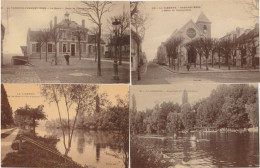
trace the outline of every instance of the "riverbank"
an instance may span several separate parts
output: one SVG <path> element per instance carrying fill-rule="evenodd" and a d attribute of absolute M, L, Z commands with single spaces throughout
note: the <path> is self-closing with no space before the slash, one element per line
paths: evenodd
<path fill-rule="evenodd" d="M 50 152 L 39 147 L 28 141 L 24 140 L 22 141 L 21 150 L 18 150 L 19 146 L 19 140 L 18 136 L 15 139 L 12 144 L 12 149 L 16 151 L 14 152 L 8 153 L 2 162 L 2 167 L 69 167 L 67 168 L 76 167 L 74 168 L 80 167 L 80 166 L 72 162 L 67 161 L 63 158 L 54 154 L 50 153 Z M 23 131 L 19 131 L 18 135 L 23 135 L 38 142 L 39 143 L 57 152 L 56 145 L 59 140 L 52 137 L 44 137 L 44 138 L 37 136 L 35 136 L 29 133 Z"/>

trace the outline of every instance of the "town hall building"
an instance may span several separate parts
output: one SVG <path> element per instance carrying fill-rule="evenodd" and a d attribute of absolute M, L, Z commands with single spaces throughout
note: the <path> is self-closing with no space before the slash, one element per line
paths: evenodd
<path fill-rule="evenodd" d="M 96 35 L 89 34 L 89 30 L 85 27 L 85 22 L 84 18 L 81 25 L 75 22 L 70 20 L 68 11 L 64 15 L 64 19 L 58 23 L 56 15 L 54 18 L 54 26 L 50 20 L 50 30 L 55 29 L 59 35 L 57 42 L 56 48 L 55 47 L 55 42 L 54 38 L 51 34 L 47 35 L 45 31 L 33 31 L 29 28 L 27 35 L 27 53 L 26 53 L 29 58 L 40 58 L 40 52 L 42 57 L 45 57 L 47 51 L 48 58 L 52 58 L 55 54 L 55 52 L 57 49 L 57 55 L 61 57 L 68 53 L 72 57 L 79 57 L 80 52 L 82 57 L 96 57 L 97 40 Z M 105 43 L 101 38 L 101 56 L 103 57 L 105 53 Z M 48 38 L 47 47 L 46 46 L 46 42 L 43 41 L 44 38 Z M 80 38 L 80 43 L 79 40 L 79 36 Z"/>

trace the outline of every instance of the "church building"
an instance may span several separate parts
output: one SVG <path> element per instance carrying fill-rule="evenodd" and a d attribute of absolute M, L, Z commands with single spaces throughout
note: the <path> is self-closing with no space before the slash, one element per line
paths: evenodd
<path fill-rule="evenodd" d="M 181 55 L 180 64 L 183 65 L 187 63 L 188 59 L 188 52 L 184 45 L 197 38 L 206 37 L 211 37 L 211 22 L 206 15 L 202 12 L 201 13 L 195 23 L 192 19 L 190 20 L 183 26 L 179 29 L 176 29 L 172 34 L 166 41 L 166 43 L 169 39 L 174 38 L 183 38 L 183 42 L 182 42 L 180 50 Z M 166 51 L 166 48 L 162 46 L 158 47 L 161 49 L 164 48 Z M 162 60 L 167 60 L 167 56 L 168 55 L 164 54 L 166 58 Z M 166 44 L 164 43 L 160 44 L 162 45 Z M 167 51 L 163 52 L 166 53 L 166 52 Z"/>

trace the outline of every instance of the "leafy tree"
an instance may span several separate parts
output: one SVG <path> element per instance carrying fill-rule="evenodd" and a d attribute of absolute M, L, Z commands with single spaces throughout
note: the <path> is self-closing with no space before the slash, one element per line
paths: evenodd
<path fill-rule="evenodd" d="M 22 120 L 19 121 L 19 120 L 16 122 L 21 122 L 23 123 L 19 123 L 23 126 L 25 126 L 25 125 L 33 127 L 33 132 L 35 135 L 35 129 L 37 126 L 38 125 L 37 120 L 45 120 L 47 119 L 44 111 L 43 110 L 44 106 L 42 105 L 37 106 L 39 107 L 33 108 L 32 108 L 26 104 L 25 107 L 21 107 L 15 111 L 15 115 L 20 117 L 16 118 L 24 119 L 24 121 Z"/>
<path fill-rule="evenodd" d="M 246 103 L 246 113 L 248 113 L 250 121 L 250 124 L 254 127 L 258 127 L 259 122 L 258 118 L 259 120 L 259 114 L 258 103 L 252 103 L 254 104 L 252 104 L 247 105 Z"/>
<path fill-rule="evenodd" d="M 13 114 L 11 106 L 10 106 L 6 91 L 3 84 L 1 84 L 1 125 L 4 129 L 7 125 L 10 125 L 14 123 L 13 118 Z"/>
<path fill-rule="evenodd" d="M 42 94 L 46 99 L 49 103 L 55 103 L 58 111 L 61 127 L 63 135 L 63 142 L 65 150 L 65 155 L 67 155 L 70 150 L 73 134 L 79 113 L 82 113 L 88 111 L 94 111 L 94 102 L 96 94 L 98 87 L 93 85 L 44 85 L 42 88 Z M 64 126 L 62 123 L 60 108 L 60 104 L 63 102 L 64 103 L 66 107 L 67 119 L 67 125 L 69 126 L 67 146 L 66 143 Z M 70 112 L 71 114 L 72 107 L 74 107 L 75 116 L 71 124 Z"/>
<path fill-rule="evenodd" d="M 180 113 L 172 112 L 170 112 L 167 117 L 167 128 L 168 132 L 173 133 L 175 133 L 182 130 L 184 128 L 181 117 Z"/>

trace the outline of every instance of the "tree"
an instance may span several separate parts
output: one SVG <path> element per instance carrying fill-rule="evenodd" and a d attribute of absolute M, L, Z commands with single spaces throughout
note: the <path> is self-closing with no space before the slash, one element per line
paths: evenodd
<path fill-rule="evenodd" d="M 205 56 L 206 60 L 206 70 L 208 70 L 208 58 L 210 54 L 213 49 L 213 39 L 211 38 L 201 38 L 200 40 L 200 44 Z"/>
<path fill-rule="evenodd" d="M 53 38 L 54 43 L 55 57 L 54 55 L 55 65 L 59 64 L 58 63 L 58 54 L 57 56 L 58 52 L 57 45 L 62 35 L 61 31 L 59 27 L 60 26 L 55 26 L 54 28 L 50 29 L 50 36 L 52 40 Z M 46 54 L 47 52 L 47 47 L 46 49 Z"/>
<path fill-rule="evenodd" d="M 92 27 L 91 31 L 90 29 L 91 33 L 95 36 L 95 40 L 94 42 L 95 44 L 94 43 L 95 47 L 95 63 L 97 59 L 97 41 L 98 31 L 98 27 Z"/>
<path fill-rule="evenodd" d="M 5 26 L 4 28 L 3 24 L 1 24 L 1 66 L 3 66 L 3 43 L 5 32 Z"/>
<path fill-rule="evenodd" d="M 4 128 L 6 128 L 7 125 L 10 125 L 14 123 L 13 118 L 13 114 L 12 109 L 9 102 L 6 91 L 3 84 L 1 84 L 1 126 Z"/>
<path fill-rule="evenodd" d="M 103 15 L 110 12 L 110 9 L 112 5 L 112 2 L 106 1 L 85 1 L 81 1 L 82 7 L 75 10 L 76 13 L 83 16 L 87 16 L 89 20 L 93 23 L 97 25 L 98 29 L 97 43 L 98 57 L 98 67 L 97 65 L 98 71 L 98 76 L 101 76 L 101 53 L 100 51 L 102 26 L 102 21 Z"/>
<path fill-rule="evenodd" d="M 81 60 L 81 49 L 82 51 L 81 46 L 81 41 L 84 40 L 85 40 L 85 35 L 86 33 L 84 29 L 85 28 L 77 27 L 75 31 L 73 31 L 73 34 L 76 38 L 78 42 L 79 52 L 79 60 Z"/>
<path fill-rule="evenodd" d="M 21 107 L 15 111 L 15 115 L 17 120 L 16 121 L 19 125 L 24 126 L 29 126 L 33 127 L 33 132 L 35 135 L 35 129 L 38 124 L 36 120 L 45 120 L 47 119 L 44 111 L 43 110 L 44 106 L 42 105 L 37 106 L 39 107 L 33 108 L 32 108 L 26 104 L 24 107 Z"/>
<path fill-rule="evenodd" d="M 226 39 L 222 39 L 220 43 L 221 47 L 222 50 L 226 59 L 226 63 L 228 66 L 229 71 L 230 69 L 230 60 L 229 62 L 231 52 L 233 48 L 234 43 L 233 42 L 231 39 L 227 38 Z"/>
<path fill-rule="evenodd" d="M 167 128 L 168 132 L 173 133 L 175 133 L 182 130 L 184 128 L 180 114 L 181 113 L 171 112 L 170 112 L 167 117 Z"/>
<path fill-rule="evenodd" d="M 250 124 L 254 127 L 258 127 L 259 121 L 258 119 L 259 117 L 258 103 L 255 103 L 251 104 L 246 104 L 246 113 L 248 113 L 250 121 Z"/>
<path fill-rule="evenodd" d="M 170 65 L 174 66 L 174 70 L 175 68 L 175 61 L 173 61 L 177 58 L 179 59 L 178 47 L 180 46 L 183 41 L 183 38 L 179 37 L 177 38 L 172 38 L 167 41 L 165 46 L 166 46 L 167 55 L 169 59 L 169 67 Z M 179 67 L 179 60 L 178 62 L 178 69 Z"/>
<path fill-rule="evenodd" d="M 44 85 L 42 88 L 42 94 L 49 102 L 50 103 L 55 103 L 58 111 L 61 127 L 63 135 L 63 142 L 65 150 L 65 155 L 67 155 L 70 150 L 73 134 L 77 120 L 78 113 L 82 113 L 88 111 L 94 111 L 94 103 L 95 98 L 98 87 L 94 85 Z M 66 143 L 64 125 L 63 125 L 61 117 L 60 104 L 64 103 L 66 107 L 67 119 L 67 124 L 69 129 L 68 133 L 68 137 L 67 146 Z M 74 120 L 73 118 L 72 123 L 70 123 L 71 119 L 70 117 L 71 113 L 72 107 L 74 107 L 75 115 Z"/>
<path fill-rule="evenodd" d="M 129 34 L 129 30 L 130 24 L 129 14 L 124 12 L 123 14 L 118 17 L 119 21 L 121 22 L 120 26 L 119 35 L 119 65 L 122 65 L 122 42 L 124 41 L 122 41 L 125 35 Z"/>
<path fill-rule="evenodd" d="M 145 26 L 147 19 L 147 17 L 137 9 L 137 7 L 139 3 L 132 3 L 131 2 L 130 6 L 131 12 L 131 29 L 132 29 L 134 33 L 131 33 L 131 35 L 135 41 L 137 45 L 137 61 L 138 65 L 137 66 L 138 80 L 141 80 L 141 73 L 140 75 L 141 63 L 140 52 L 141 44 L 144 38 L 145 34 L 145 30 L 146 30 Z M 131 5 L 131 4 L 134 5 L 132 7 Z"/>
<path fill-rule="evenodd" d="M 42 51 L 42 47 L 44 43 L 44 36 L 43 38 L 44 34 L 42 33 L 44 33 L 41 29 L 37 34 L 37 39 L 36 39 L 39 49 L 40 55 L 40 59 L 41 61 Z"/>
<path fill-rule="evenodd" d="M 247 7 L 245 8 L 244 8 L 246 12 L 248 12 L 251 17 L 254 21 L 255 22 L 257 22 L 259 19 L 259 1 L 257 0 L 241 0 L 241 3 Z"/>
<path fill-rule="evenodd" d="M 42 39 L 45 45 L 46 49 L 46 55 L 45 60 L 47 63 L 48 51 L 48 42 L 50 41 L 51 35 L 51 31 L 49 29 L 45 29 L 41 32 L 43 32 L 42 35 Z"/>
<path fill-rule="evenodd" d="M 199 54 L 200 66 L 200 70 L 201 68 L 201 64 L 202 66 L 201 61 L 203 54 L 203 50 L 201 42 L 201 38 L 196 38 L 198 39 L 195 39 L 191 42 L 195 49 L 197 54 Z"/>

